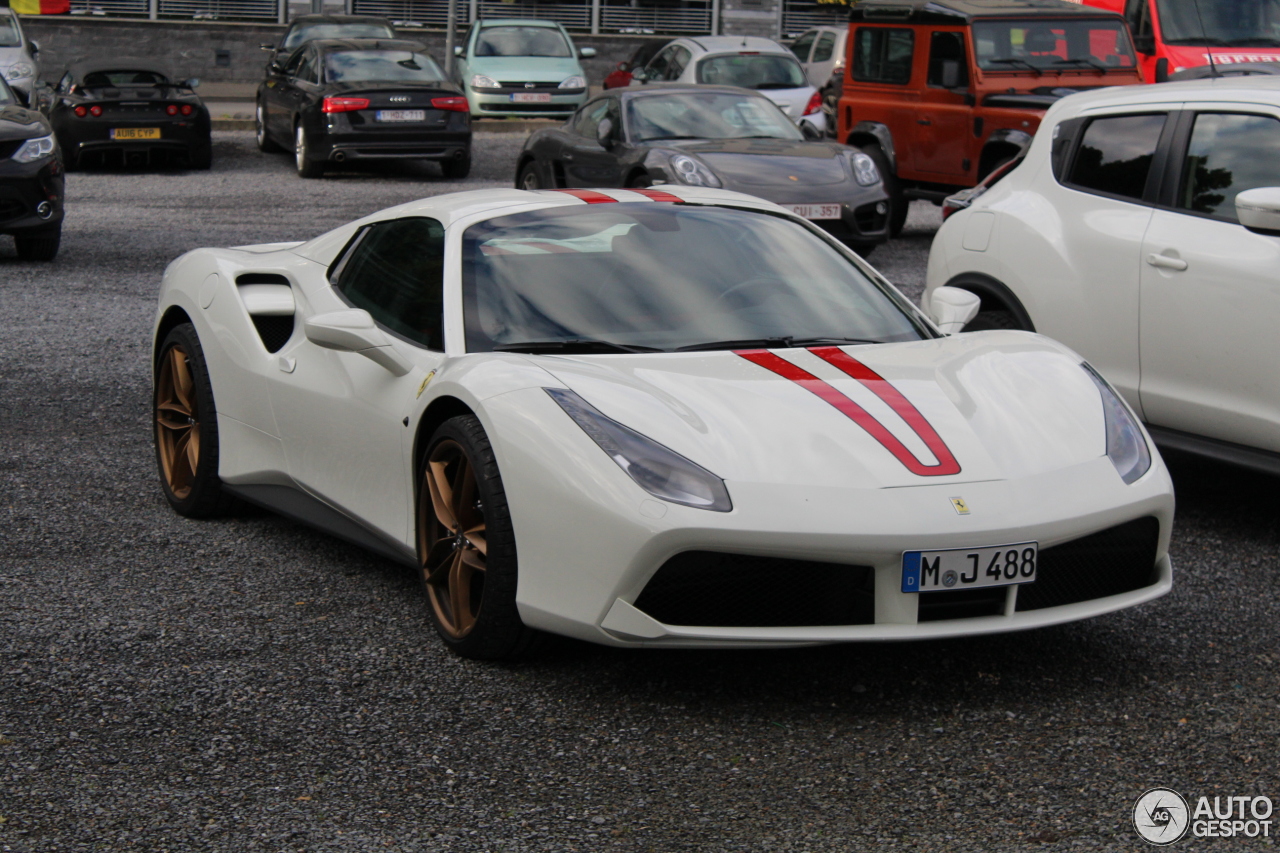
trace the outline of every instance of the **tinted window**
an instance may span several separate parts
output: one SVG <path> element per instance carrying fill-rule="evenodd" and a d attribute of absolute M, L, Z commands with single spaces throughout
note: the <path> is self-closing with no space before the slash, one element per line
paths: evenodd
<path fill-rule="evenodd" d="M 1280 0 L 1216 0 L 1194 3 L 1189 0 L 1158 0 L 1159 20 L 1163 41 L 1170 44 L 1252 47 L 1280 47 Z"/>
<path fill-rule="evenodd" d="M 317 83 L 317 78 L 316 57 L 312 54 L 305 54 L 296 72 L 296 79 L 312 83 Z"/>
<path fill-rule="evenodd" d="M 886 286 L 874 282 L 840 251 L 802 225 L 769 214 L 702 205 L 622 204 L 558 207 L 494 218 L 469 227 L 463 238 L 463 291 L 467 349 L 474 352 L 531 342 L 589 339 L 666 350 L 714 342 L 782 336 L 855 338 L 882 341 L 919 339 L 924 336 Z"/>
<path fill-rule="evenodd" d="M 152 87 L 166 85 L 167 81 L 164 75 L 149 71 L 119 70 L 121 71 L 99 71 L 86 74 L 84 78 L 84 88 L 120 87 L 137 86 Z"/>
<path fill-rule="evenodd" d="M 308 41 L 319 39 L 342 38 L 376 38 L 395 39 L 396 35 L 393 29 L 386 25 L 374 23 L 318 23 L 298 27 L 290 31 L 284 43 L 284 48 L 294 48 Z"/>
<path fill-rule="evenodd" d="M 834 34 L 828 33 L 824 33 L 819 39 L 812 55 L 812 62 L 825 62 L 830 60 L 833 54 L 836 40 Z"/>
<path fill-rule="evenodd" d="M 412 341 L 434 350 L 443 350 L 443 309 L 442 305 L 444 238 L 444 227 L 434 219 L 410 218 L 373 225 L 367 229 L 338 266 L 335 286 L 353 306 L 368 311 L 376 322 Z"/>
<path fill-rule="evenodd" d="M 631 98 L 627 107 L 632 139 L 639 142 L 664 139 L 685 138 L 724 139 L 762 137 L 796 140 L 804 139 L 799 130 L 773 103 L 763 96 L 747 96 L 724 93 L 690 93 Z"/>
<path fill-rule="evenodd" d="M 663 50 L 645 67 L 645 79 L 650 80 L 658 80 L 665 79 L 665 74 L 674 52 L 674 46 Z"/>
<path fill-rule="evenodd" d="M 21 45 L 22 41 L 21 36 L 16 22 L 11 16 L 0 16 L 0 47 L 16 47 Z"/>
<path fill-rule="evenodd" d="M 858 29 L 855 42 L 852 72 L 854 79 L 859 81 L 898 84 L 907 84 L 911 78 L 913 50 L 913 31 L 908 29 L 873 28 L 862 27 Z"/>
<path fill-rule="evenodd" d="M 803 34 L 792 43 L 790 50 L 800 62 L 807 62 L 817 33 L 816 31 L 811 31 Z"/>
<path fill-rule="evenodd" d="M 683 72 L 691 56 L 691 52 L 682 47 L 677 47 L 674 51 L 666 74 L 665 79 L 673 81 L 679 79 Z"/>
<path fill-rule="evenodd" d="M 599 124 L 608 114 L 612 99 L 605 98 L 587 105 L 579 112 L 574 125 L 574 132 L 581 137 L 593 140 L 597 139 L 597 129 Z"/>
<path fill-rule="evenodd" d="M 968 87 L 968 71 L 963 32 L 934 32 L 931 37 L 927 85 L 938 87 Z"/>
<path fill-rule="evenodd" d="M 1179 207 L 1225 220 L 1236 221 L 1234 201 L 1237 194 L 1249 189 L 1280 186 L 1280 121 L 1268 116 L 1233 114 L 1200 114 L 1196 118 L 1184 166 Z"/>
<path fill-rule="evenodd" d="M 1139 200 L 1143 197 L 1149 171 L 1165 120 L 1164 114 L 1111 117 L 1096 119 L 1088 125 L 1075 156 L 1067 181 L 1079 188 Z"/>
<path fill-rule="evenodd" d="M 393 81 L 436 82 L 444 80 L 444 73 L 427 54 L 404 51 L 363 50 L 329 53 L 324 58 L 326 81 L 332 82 Z"/>
<path fill-rule="evenodd" d="M 1030 22 L 1022 21 L 982 21 L 974 23 L 972 28 L 978 65 L 985 70 L 1002 71 L 1076 68 L 1095 68 L 1103 71 L 1133 69 L 1137 64 L 1125 24 L 1115 19 L 1085 20 Z"/>
<path fill-rule="evenodd" d="M 789 54 L 756 54 L 735 54 L 714 56 L 703 59 L 697 64 L 697 83 L 737 86 L 754 89 L 769 89 L 800 88 L 808 85 L 799 63 Z"/>
<path fill-rule="evenodd" d="M 482 29 L 477 39 L 474 52 L 475 57 L 500 56 L 525 56 L 570 57 L 572 52 L 558 29 L 549 27 L 495 26 Z"/>

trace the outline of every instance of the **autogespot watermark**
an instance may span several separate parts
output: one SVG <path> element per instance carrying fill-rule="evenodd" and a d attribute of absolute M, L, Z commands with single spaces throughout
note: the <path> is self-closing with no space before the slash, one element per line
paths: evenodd
<path fill-rule="evenodd" d="M 1156 846 L 1170 845 L 1190 834 L 1198 838 L 1258 838 L 1271 836 L 1273 802 L 1267 796 L 1198 796 L 1193 808 L 1183 796 L 1169 788 L 1152 788 L 1140 796 L 1134 807 L 1132 817 L 1134 827 L 1143 839 Z"/>

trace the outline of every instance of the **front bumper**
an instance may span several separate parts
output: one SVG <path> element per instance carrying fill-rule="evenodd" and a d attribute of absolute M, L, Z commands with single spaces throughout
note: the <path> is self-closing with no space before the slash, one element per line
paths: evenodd
<path fill-rule="evenodd" d="M 841 203 L 841 218 L 837 220 L 809 220 L 815 225 L 843 242 L 852 245 L 874 245 L 888 240 L 888 196 L 881 183 L 866 188 L 853 182 L 843 185 L 808 187 L 790 187 L 758 186 L 725 182 L 724 188 L 754 195 L 780 205 L 824 203 Z"/>
<path fill-rule="evenodd" d="M 548 92 L 540 90 L 539 94 L 550 94 L 550 101 L 541 103 L 517 103 L 512 100 L 513 95 L 521 94 L 524 90 L 511 89 L 487 90 L 478 90 L 468 87 L 467 95 L 473 117 L 566 118 L 576 111 L 588 98 L 587 89 L 569 89 L 563 94 L 556 90 Z"/>
<path fill-rule="evenodd" d="M 531 417 L 530 410 L 553 404 L 540 389 L 509 393 L 488 401 L 489 435 L 502 436 L 499 460 L 519 543 L 520 571 L 517 601 L 523 620 L 533 627 L 609 645 L 716 646 L 782 646 L 854 641 L 949 637 L 1013 631 L 1073 621 L 1129 607 L 1168 593 L 1173 580 L 1167 551 L 1174 506 L 1171 481 L 1158 458 L 1146 476 L 1126 487 L 1107 458 L 1022 479 L 883 489 L 812 487 L 727 481 L 734 506 L 730 513 L 714 513 L 656 501 L 643 492 L 581 431 L 529 431 L 530 422 L 548 423 L 550 412 Z M 1018 590 L 1002 589 L 997 605 L 955 618 L 921 618 L 921 594 L 901 592 L 903 552 L 998 545 L 1035 540 L 1043 551 L 1143 518 L 1154 518 L 1159 526 L 1148 563 L 1138 566 L 1140 585 L 1118 593 L 1031 610 L 1017 608 Z M 642 595 L 663 565 L 687 552 L 710 552 L 868 568 L 870 616 L 860 624 L 796 625 L 666 624 L 644 610 Z M 973 511 L 958 516 L 950 498 L 961 494 Z"/>
<path fill-rule="evenodd" d="M 0 160 L 0 233 L 31 232 L 55 227 L 62 221 L 64 213 L 64 188 L 65 178 L 59 160 L 55 156 L 36 163 L 20 164 L 10 160 Z M 40 205 L 49 205 L 42 209 Z"/>

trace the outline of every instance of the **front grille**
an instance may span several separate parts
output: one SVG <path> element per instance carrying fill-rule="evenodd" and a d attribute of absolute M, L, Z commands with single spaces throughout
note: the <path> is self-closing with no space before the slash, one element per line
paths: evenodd
<path fill-rule="evenodd" d="M 926 622 L 1003 615 L 1008 588 L 1001 586 L 967 590 L 924 592 L 919 594 L 917 622 Z"/>
<path fill-rule="evenodd" d="M 1016 611 L 1030 611 L 1081 602 L 1137 590 L 1156 582 L 1156 558 L 1160 529 L 1158 519 L 1145 517 L 1069 542 L 1042 550 L 1039 555 L 1036 581 L 1019 588 Z"/>
<path fill-rule="evenodd" d="M 480 109 L 484 111 L 505 112 L 548 113 L 569 113 L 574 111 L 575 106 L 571 104 L 537 103 L 501 103 L 499 104 L 480 104 Z"/>
<path fill-rule="evenodd" d="M 499 81 L 499 85 L 504 88 L 508 88 L 526 90 L 531 92 L 544 91 L 553 91 L 559 88 L 559 83 L 555 82 L 536 82 L 530 87 L 526 81 Z"/>
<path fill-rule="evenodd" d="M 0 141 L 0 159 L 8 159 L 28 140 L 16 140 Z"/>
<path fill-rule="evenodd" d="M 672 625 L 727 627 L 775 627 L 873 624 L 874 620 L 874 573 L 871 567 L 699 551 L 689 551 L 671 558 L 656 572 L 634 605 L 661 623 Z"/>
<path fill-rule="evenodd" d="M 860 233 L 867 234 L 880 232 L 884 231 L 887 225 L 887 204 L 883 202 L 875 202 L 859 206 L 854 211 L 854 218 Z M 877 210 L 884 204 L 884 213 Z"/>

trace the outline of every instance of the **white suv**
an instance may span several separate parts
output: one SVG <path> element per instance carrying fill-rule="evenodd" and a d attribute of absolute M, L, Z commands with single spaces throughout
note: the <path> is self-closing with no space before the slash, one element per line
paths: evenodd
<path fill-rule="evenodd" d="M 37 71 L 37 63 L 38 45 L 25 36 L 19 21 L 19 16 L 7 8 L 0 8 L 0 74 L 14 91 L 28 106 L 35 107 L 32 97 Z"/>
<path fill-rule="evenodd" d="M 1052 336 L 1079 351 L 1116 386 L 1148 425 L 1157 443 L 1280 474 L 1280 332 L 1280 77 L 1223 78 L 1104 90 L 1064 98 L 1049 110 L 1024 160 L 987 189 L 946 220 L 934 240 L 929 260 L 926 299 L 943 284 L 970 290 L 981 298 L 981 312 L 968 328 L 1021 328 Z"/>
<path fill-rule="evenodd" d="M 791 51 L 770 39 L 740 36 L 681 37 L 672 41 L 643 68 L 633 73 L 632 86 L 653 82 L 671 82 L 733 86 L 757 90 L 775 103 L 812 139 L 825 134 L 826 124 L 819 91 L 808 82 L 804 70 Z"/>

